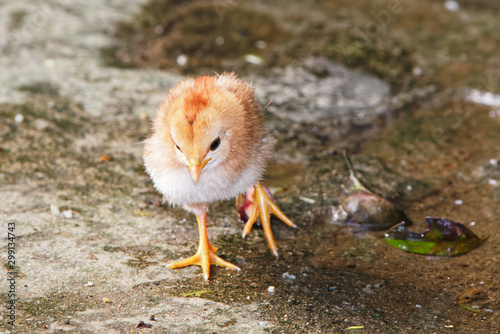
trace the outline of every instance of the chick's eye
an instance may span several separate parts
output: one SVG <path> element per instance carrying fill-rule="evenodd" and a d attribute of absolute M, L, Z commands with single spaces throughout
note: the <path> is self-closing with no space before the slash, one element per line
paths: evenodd
<path fill-rule="evenodd" d="M 219 137 L 218 137 L 211 143 L 210 148 L 211 152 L 212 151 L 216 150 L 219 146 L 221 141 Z"/>
<path fill-rule="evenodd" d="M 177 149 L 181 152 L 182 152 L 182 151 L 178 145 L 174 143 Z"/>

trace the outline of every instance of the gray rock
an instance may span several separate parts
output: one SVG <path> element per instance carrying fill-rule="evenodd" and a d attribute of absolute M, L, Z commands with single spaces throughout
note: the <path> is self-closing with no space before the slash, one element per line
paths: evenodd
<path fill-rule="evenodd" d="M 297 122 L 314 123 L 322 119 L 329 119 L 337 117 L 348 118 L 362 118 L 364 114 L 376 111 L 390 96 L 390 89 L 388 84 L 372 76 L 359 72 L 350 70 L 342 65 L 334 63 L 324 58 L 312 57 L 306 59 L 302 67 L 294 67 L 290 66 L 283 69 L 278 69 L 267 78 L 260 78 L 254 81 L 256 92 L 262 102 L 273 101 L 266 110 L 281 118 Z"/>

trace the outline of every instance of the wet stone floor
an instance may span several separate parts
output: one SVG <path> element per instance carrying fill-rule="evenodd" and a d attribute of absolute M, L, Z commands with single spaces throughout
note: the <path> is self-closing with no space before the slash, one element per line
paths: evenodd
<path fill-rule="evenodd" d="M 386 1 L 291 2 L 285 11 L 280 1 L 192 2 L 151 1 L 135 4 L 125 1 L 105 2 L 94 0 L 83 5 L 61 0 L 40 4 L 28 0 L 11 3 L 0 2 L 0 50 L 0 220 L 4 236 L 13 225 L 16 266 L 9 267 L 7 244 L 10 240 L 3 236 L 3 259 L 0 332 L 8 333 L 499 333 L 500 325 L 500 111 L 491 101 L 498 97 L 497 21 L 493 20 L 488 1 L 463 1 L 458 12 L 436 1 L 390 3 Z M 273 231 L 278 247 L 278 260 L 269 253 L 262 229 L 257 227 L 243 240 L 234 201 L 212 204 L 209 213 L 209 237 L 221 257 L 241 267 L 240 273 L 212 266 L 210 280 L 205 282 L 198 266 L 172 271 L 167 264 L 195 253 L 198 239 L 195 216 L 162 203 L 145 172 L 142 161 L 142 141 L 148 136 L 153 113 L 170 87 L 188 75 L 231 69 L 255 85 L 261 104 L 273 101 L 264 111 L 267 127 L 278 143 L 264 181 L 274 193 L 279 206 L 298 226 L 295 230 L 273 220 Z M 454 258 L 411 254 L 390 246 L 384 240 L 385 231 L 374 231 L 349 223 L 338 202 L 342 186 L 350 175 L 341 151 L 348 150 L 357 177 L 374 192 L 400 206 L 413 222 L 412 231 L 423 232 L 427 216 L 445 217 L 464 224 L 487 242 L 468 253 Z M 15 272 L 15 328 L 4 306 L 11 304 L 9 272 Z M 358 32 L 381 18 L 385 17 L 383 34 L 372 30 L 369 39 L 359 38 Z M 432 34 L 435 29 L 445 32 L 440 40 Z M 472 43 L 477 53 L 463 48 Z M 165 7 L 172 11 L 157 18 Z M 171 48 L 183 53 L 164 53 Z M 206 39 L 200 37 L 200 31 L 208 32 Z"/>

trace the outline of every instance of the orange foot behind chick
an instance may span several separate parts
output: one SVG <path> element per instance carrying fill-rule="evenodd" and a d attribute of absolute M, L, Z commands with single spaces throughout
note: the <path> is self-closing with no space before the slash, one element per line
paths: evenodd
<path fill-rule="evenodd" d="M 276 216 L 288 226 L 296 228 L 296 226 L 279 208 L 274 202 L 272 196 L 262 184 L 258 181 L 256 185 L 249 190 L 246 197 L 244 199 L 241 195 L 238 199 L 237 205 L 243 209 L 248 217 L 248 219 L 245 225 L 242 235 L 243 238 L 250 232 L 258 216 L 260 216 L 261 222 L 268 245 L 270 250 L 274 256 L 278 257 L 277 247 L 272 233 L 271 226 L 270 216 L 272 212 Z M 241 220 L 241 211 L 239 215 Z"/>
<path fill-rule="evenodd" d="M 204 279 L 208 280 L 210 276 L 210 265 L 215 265 L 239 271 L 240 268 L 224 260 L 215 254 L 217 248 L 211 245 L 208 239 L 206 219 L 207 217 L 207 210 L 202 211 L 204 212 L 196 213 L 196 217 L 198 222 L 199 234 L 199 243 L 197 252 L 192 256 L 186 259 L 170 264 L 170 268 L 174 269 L 186 267 L 192 265 L 198 265 L 202 267 Z"/>

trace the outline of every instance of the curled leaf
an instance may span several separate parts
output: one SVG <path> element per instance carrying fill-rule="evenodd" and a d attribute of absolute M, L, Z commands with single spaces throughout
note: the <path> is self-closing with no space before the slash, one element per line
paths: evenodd
<path fill-rule="evenodd" d="M 344 157 L 350 173 L 349 180 L 346 184 L 342 184 L 342 188 L 340 196 L 340 203 L 342 207 L 350 217 L 351 222 L 373 230 L 384 230 L 393 226 L 402 221 L 411 222 L 399 206 L 366 189 L 355 175 L 351 161 L 344 150 Z"/>
<path fill-rule="evenodd" d="M 385 236 L 385 241 L 390 245 L 408 252 L 431 255 L 446 256 L 456 256 L 464 254 L 476 248 L 485 242 L 489 237 L 482 239 L 478 237 L 469 229 L 462 224 L 444 218 L 426 217 L 427 230 L 421 234 L 407 230 L 408 225 L 404 221 L 390 229 Z"/>
<path fill-rule="evenodd" d="M 152 324 L 146 323 L 142 321 L 140 321 L 137 327 L 138 328 L 152 328 L 153 326 Z"/>

